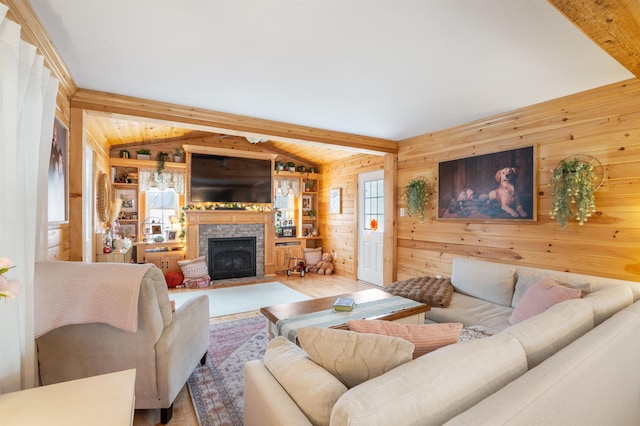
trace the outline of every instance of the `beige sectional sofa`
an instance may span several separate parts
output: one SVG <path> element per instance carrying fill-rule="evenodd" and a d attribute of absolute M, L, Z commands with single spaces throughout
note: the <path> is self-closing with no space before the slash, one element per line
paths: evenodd
<path fill-rule="evenodd" d="M 245 364 L 245 422 L 246 426 L 297 424 L 366 425 L 514 424 L 579 425 L 600 424 L 640 424 L 640 368 L 640 301 L 640 283 L 462 258 L 455 258 L 451 280 L 455 291 L 448 308 L 433 308 L 427 315 L 427 322 L 461 322 L 467 327 L 480 327 L 495 335 L 450 345 L 424 355 L 345 391 L 328 410 L 326 418 L 312 422 L 291 398 L 302 390 L 307 399 L 322 401 L 321 387 L 306 382 L 284 388 L 259 359 Z M 581 289 L 583 297 L 555 304 L 544 312 L 511 326 L 509 318 L 529 287 L 546 276 L 563 285 Z"/>

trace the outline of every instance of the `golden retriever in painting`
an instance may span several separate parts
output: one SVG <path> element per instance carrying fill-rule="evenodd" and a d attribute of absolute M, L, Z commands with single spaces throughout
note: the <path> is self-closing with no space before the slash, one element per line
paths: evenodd
<path fill-rule="evenodd" d="M 517 169 L 513 167 L 506 167 L 497 171 L 495 178 L 499 185 L 497 188 L 489 193 L 489 199 L 498 201 L 502 209 L 514 217 L 526 217 L 527 215 L 521 204 L 518 196 L 516 187 Z"/>

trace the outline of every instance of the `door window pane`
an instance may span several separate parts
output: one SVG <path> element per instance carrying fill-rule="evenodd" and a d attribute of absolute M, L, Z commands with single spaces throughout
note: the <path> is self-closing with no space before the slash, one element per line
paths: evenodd
<path fill-rule="evenodd" d="M 384 180 L 378 180 L 366 181 L 364 184 L 364 214 L 365 224 L 364 229 L 366 230 L 383 231 L 384 215 Z"/>

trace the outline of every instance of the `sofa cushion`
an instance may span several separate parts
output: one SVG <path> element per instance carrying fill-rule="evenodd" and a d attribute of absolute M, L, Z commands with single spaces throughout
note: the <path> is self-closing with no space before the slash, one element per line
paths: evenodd
<path fill-rule="evenodd" d="M 398 337 L 407 340 L 415 345 L 413 354 L 413 358 L 416 358 L 444 346 L 457 342 L 462 327 L 462 323 L 429 324 L 402 324 L 397 322 L 380 320 L 355 320 L 347 322 L 349 329 L 361 333 L 372 333 Z"/>
<path fill-rule="evenodd" d="M 527 355 L 529 369 L 533 368 L 558 351 L 589 331 L 594 328 L 593 312 L 589 303 L 582 299 L 573 299 L 556 304 L 541 314 L 532 317 L 504 330 L 502 334 L 510 335 L 516 338 L 522 345 Z"/>
<path fill-rule="evenodd" d="M 510 307 L 514 292 L 515 278 L 515 267 L 509 265 L 489 262 L 478 260 L 457 257 L 453 259 L 453 267 L 451 281 L 456 291 L 467 295 L 505 306 Z"/>
<path fill-rule="evenodd" d="M 303 350 L 283 337 L 277 337 L 269 342 L 264 357 L 265 366 L 314 425 L 328 425 L 330 414 L 335 403 L 341 395 L 347 391 L 346 386 L 326 370 L 311 360 Z"/>
<path fill-rule="evenodd" d="M 414 345 L 404 339 L 388 336 L 325 328 L 307 327 L 298 330 L 298 340 L 301 346 L 312 360 L 329 371 L 349 388 L 353 387 L 365 381 L 382 374 L 412 359 Z"/>
<path fill-rule="evenodd" d="M 497 333 L 512 325 L 507 321 L 512 312 L 513 308 L 493 303 L 480 299 L 455 292 L 448 308 L 433 308 L 425 314 L 427 319 L 440 323 L 449 323 L 462 322 L 465 328 L 466 327 L 479 325 L 488 328 Z"/>
<path fill-rule="evenodd" d="M 581 290 L 577 289 L 560 286 L 548 277 L 544 277 L 528 289 L 514 310 L 509 319 L 510 324 L 516 324 L 526 319 L 543 312 L 552 306 L 562 301 L 579 298 L 581 295 Z"/>
<path fill-rule="evenodd" d="M 630 286 L 612 286 L 612 287 L 596 291 L 584 297 L 593 307 L 595 325 L 597 326 L 617 312 L 632 304 L 634 300 L 633 292 Z"/>
<path fill-rule="evenodd" d="M 525 353 L 516 339 L 500 335 L 447 346 L 418 358 L 369 381 L 364 385 L 353 388 L 339 398 L 331 414 L 331 424 L 357 426 L 406 424 L 411 425 L 440 425 L 472 406 L 526 372 L 527 364 Z"/>
<path fill-rule="evenodd" d="M 581 297 L 585 296 L 593 291 L 593 286 L 590 280 L 584 279 L 582 280 L 566 273 L 549 271 L 534 270 L 523 268 L 517 268 L 517 279 L 511 305 L 513 307 L 517 306 L 527 290 L 541 279 L 546 276 L 550 278 L 560 285 L 571 288 L 576 288 L 581 290 Z"/>
<path fill-rule="evenodd" d="M 423 303 L 431 306 L 446 307 L 449 305 L 454 289 L 449 279 L 424 276 L 395 282 L 383 288 L 387 292 Z"/>
<path fill-rule="evenodd" d="M 179 261 L 177 262 L 184 276 L 183 283 L 188 286 L 189 282 L 195 281 L 210 280 L 210 277 L 208 273 L 208 267 L 205 261 L 205 256 L 201 256 L 194 259 L 186 260 Z"/>

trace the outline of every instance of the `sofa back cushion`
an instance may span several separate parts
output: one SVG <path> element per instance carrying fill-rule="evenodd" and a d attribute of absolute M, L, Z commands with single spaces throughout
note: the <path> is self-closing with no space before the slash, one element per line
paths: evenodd
<path fill-rule="evenodd" d="M 515 267 L 509 265 L 478 260 L 457 257 L 453 259 L 453 266 L 451 282 L 457 292 L 505 306 L 510 307 L 513 297 L 515 282 Z"/>
<path fill-rule="evenodd" d="M 535 315 L 542 313 L 552 306 L 565 300 L 578 299 L 581 295 L 581 290 L 562 286 L 557 284 L 548 277 L 544 277 L 529 288 L 513 311 L 509 319 L 510 324 L 516 324 Z"/>
<path fill-rule="evenodd" d="M 300 409 L 314 425 L 328 425 L 331 411 L 338 398 L 347 391 L 346 386 L 326 370 L 311 360 L 303 350 L 285 338 L 281 336 L 270 341 L 265 352 L 264 361 L 265 366 L 286 391 Z"/>
<path fill-rule="evenodd" d="M 596 291 L 584 297 L 584 299 L 590 303 L 593 309 L 594 319 L 595 325 L 597 326 L 617 312 L 632 304 L 634 300 L 634 295 L 631 286 L 612 286 L 612 287 Z"/>
<path fill-rule="evenodd" d="M 353 387 L 365 381 L 378 376 L 398 366 L 411 360 L 414 350 L 414 345 L 403 339 L 389 336 L 326 328 L 306 327 L 298 330 L 298 341 L 303 349 L 313 361 L 325 368 L 349 388 Z"/>
<path fill-rule="evenodd" d="M 529 369 L 535 367 L 558 351 L 589 331 L 594 328 L 593 311 L 589 303 L 582 299 L 574 299 L 559 303 L 549 308 L 543 313 L 530 318 L 504 330 L 502 334 L 513 336 L 520 342 L 526 353 Z"/>
<path fill-rule="evenodd" d="M 446 346 L 400 366 L 359 386 L 351 389 L 338 399 L 331 416 L 331 424 L 357 426 L 406 424 L 421 425 L 439 425 L 469 408 L 526 372 L 527 364 L 525 353 L 516 339 L 500 335 Z"/>
<path fill-rule="evenodd" d="M 520 267 L 516 269 L 517 278 L 511 306 L 515 308 L 520 302 L 527 290 L 541 279 L 547 277 L 563 287 L 576 288 L 581 291 L 581 297 L 585 296 L 593 291 L 593 286 L 591 280 L 572 274 L 556 271 L 538 270 Z"/>

